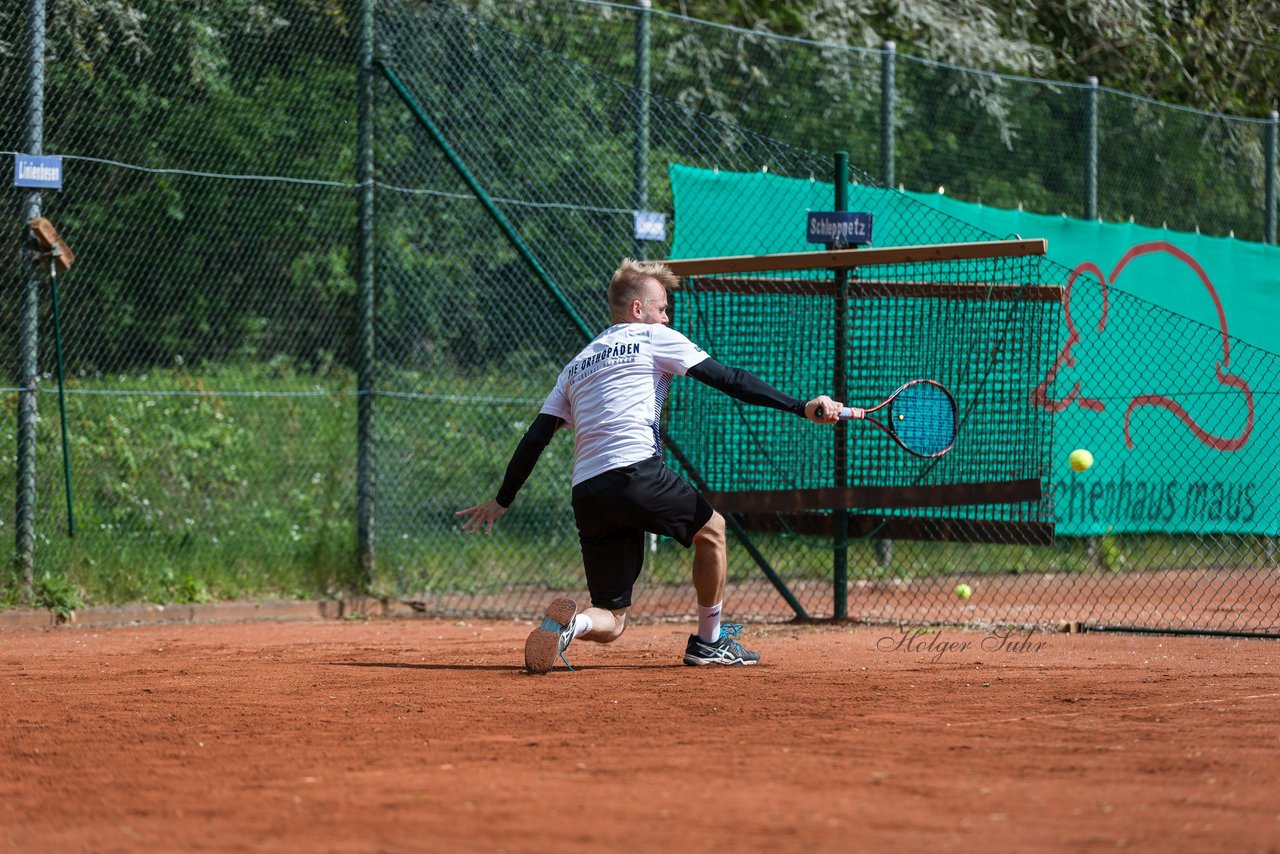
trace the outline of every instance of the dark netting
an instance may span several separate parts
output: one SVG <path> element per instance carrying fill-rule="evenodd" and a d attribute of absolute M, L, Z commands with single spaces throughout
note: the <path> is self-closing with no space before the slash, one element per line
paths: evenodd
<path fill-rule="evenodd" d="M 1050 424 L 1048 413 L 1028 406 L 1026 391 L 1047 369 L 1056 350 L 1059 288 L 1037 288 L 1039 258 L 991 258 L 942 262 L 859 266 L 849 278 L 843 329 L 837 330 L 839 306 L 833 270 L 694 275 L 676 296 L 673 324 L 723 362 L 746 367 L 788 389 L 815 394 L 832 388 L 837 342 L 845 340 L 846 403 L 866 408 L 881 402 L 909 379 L 927 378 L 939 381 L 957 398 L 963 441 L 945 458 L 926 462 L 906 454 L 875 430 L 849 429 L 851 484 L 894 486 L 1042 477 Z M 779 412 L 747 406 L 694 382 L 676 385 L 671 435 L 691 441 L 704 429 L 737 422 L 742 433 L 726 440 L 742 454 L 721 454 L 701 466 L 709 486 L 718 491 L 750 489 L 799 489 L 832 484 L 830 442 L 810 442 L 811 429 Z"/>
<path fill-rule="evenodd" d="M 1045 409 L 1028 405 L 1027 389 L 1047 370 L 1057 349 L 1060 288 L 1043 286 L 1039 257 L 991 257 L 941 262 L 865 265 L 847 274 L 844 316 L 840 317 L 839 272 L 819 269 L 716 274 L 714 259 L 703 262 L 676 296 L 673 323 L 724 363 L 744 367 L 806 397 L 835 388 L 838 347 L 844 342 L 845 403 L 869 408 L 883 401 L 910 379 L 935 379 L 952 391 L 958 405 L 958 439 L 949 454 L 928 460 L 908 454 L 873 425 L 852 423 L 832 433 L 778 411 L 744 405 L 694 382 L 674 385 L 668 434 L 687 450 L 680 460 L 686 475 L 701 481 L 721 511 L 737 511 L 746 528 L 819 546 L 817 536 L 830 536 L 826 549 L 840 548 L 832 509 L 849 509 L 848 531 L 853 537 L 893 540 L 1047 544 L 1053 541 L 1053 516 L 1044 461 L 1049 455 L 1052 422 Z M 810 615 L 830 615 L 830 595 L 811 589 L 803 604 Z M 872 415 L 892 425 L 893 407 Z"/>

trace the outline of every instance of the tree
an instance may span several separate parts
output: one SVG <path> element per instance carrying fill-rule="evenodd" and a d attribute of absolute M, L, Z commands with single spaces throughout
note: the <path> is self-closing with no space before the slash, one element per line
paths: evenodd
<path fill-rule="evenodd" d="M 288 356 L 311 364 L 345 356 L 350 349 L 353 284 L 354 193 L 355 151 L 355 45 L 348 24 L 350 9 L 334 0 L 229 0 L 217 3 L 172 3 L 167 0 L 74 0 L 50 5 L 46 74 L 45 150 L 74 157 L 63 192 L 47 197 L 46 208 L 78 249 L 77 294 L 67 307 L 66 328 L 72 369 L 109 371 L 207 358 Z M 25 52 L 7 44 L 0 69 L 0 92 L 25 91 Z M 24 10 L 6 6 L 4 32 L 25 30 Z M 288 183 L 279 178 L 310 180 L 315 184 Z"/>

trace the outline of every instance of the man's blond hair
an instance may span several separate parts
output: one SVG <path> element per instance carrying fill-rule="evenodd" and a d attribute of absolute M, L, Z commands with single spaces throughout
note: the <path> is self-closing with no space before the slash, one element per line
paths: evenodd
<path fill-rule="evenodd" d="M 608 299 L 611 315 L 625 314 L 633 301 L 646 298 L 644 283 L 650 279 L 656 279 L 668 292 L 678 286 L 678 277 L 662 262 L 642 262 L 626 257 L 614 273 L 608 289 Z"/>

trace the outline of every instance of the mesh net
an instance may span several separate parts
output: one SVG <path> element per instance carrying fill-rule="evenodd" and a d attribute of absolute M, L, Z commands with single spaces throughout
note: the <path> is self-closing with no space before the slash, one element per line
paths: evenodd
<path fill-rule="evenodd" d="M 748 406 L 693 382 L 675 385 L 669 433 L 683 445 L 692 468 L 715 493 L 811 491 L 803 496 L 774 495 L 774 503 L 799 505 L 821 499 L 813 491 L 837 486 L 853 488 L 834 501 L 879 516 L 1039 523 L 1037 541 L 1049 535 L 1052 518 L 1043 462 L 1049 456 L 1051 419 L 1044 409 L 1030 405 L 1027 387 L 1046 370 L 1056 350 L 1059 288 L 1039 286 L 1041 258 L 1027 256 L 861 265 L 842 284 L 835 269 L 697 276 L 676 295 L 673 323 L 720 361 L 745 367 L 787 389 L 817 391 L 845 386 L 844 399 L 853 406 L 874 407 L 910 379 L 935 379 L 950 390 L 958 403 L 959 440 L 947 456 L 927 460 L 907 454 L 882 432 L 856 425 L 838 429 L 836 439 L 784 413 Z M 967 532 L 957 525 L 916 525 L 912 530 L 918 539 L 990 538 L 992 529 L 979 525 Z M 737 496 L 744 509 L 764 507 L 763 496 Z M 730 509 L 736 499 L 721 495 L 718 507 Z M 894 417 L 891 407 L 875 418 Z M 1003 536 L 1016 540 L 1007 525 Z"/>

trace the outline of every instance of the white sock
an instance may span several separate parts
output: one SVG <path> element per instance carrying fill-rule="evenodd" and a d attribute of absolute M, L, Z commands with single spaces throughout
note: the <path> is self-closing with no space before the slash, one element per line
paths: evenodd
<path fill-rule="evenodd" d="M 572 637 L 576 639 L 589 632 L 594 628 L 590 618 L 584 614 L 580 613 L 573 618 L 572 629 Z"/>
<path fill-rule="evenodd" d="M 722 603 L 709 606 L 698 605 L 698 634 L 701 640 L 708 643 L 713 643 L 719 640 L 721 623 Z"/>

